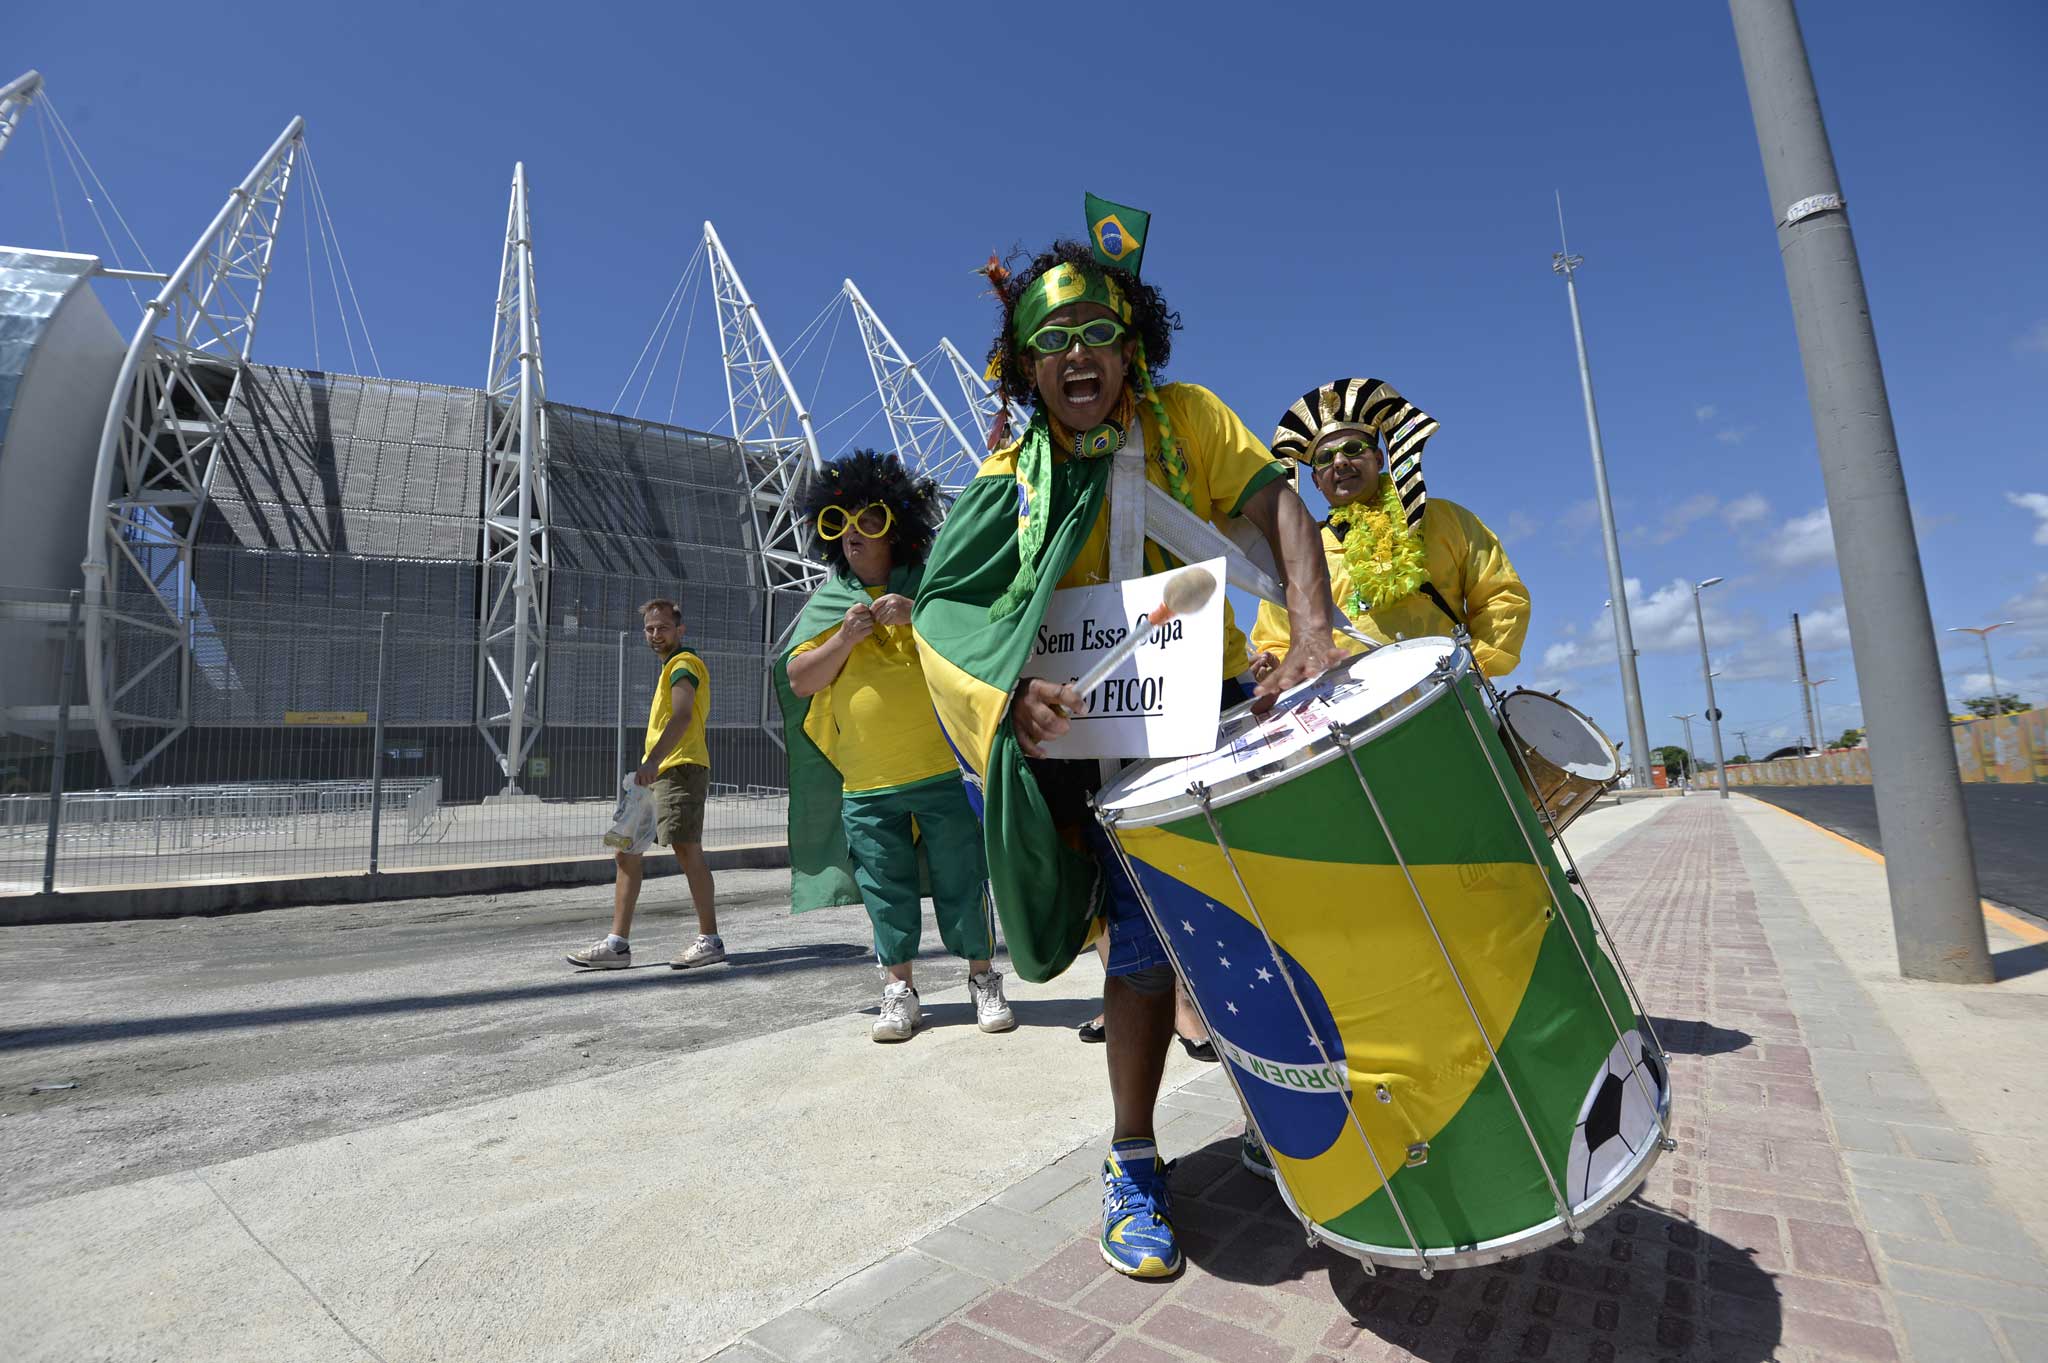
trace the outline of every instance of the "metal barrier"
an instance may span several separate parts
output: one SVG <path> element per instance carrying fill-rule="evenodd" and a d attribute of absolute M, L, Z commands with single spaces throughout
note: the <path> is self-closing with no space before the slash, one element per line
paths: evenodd
<path fill-rule="evenodd" d="M 548 640 L 548 699 L 516 799 L 500 800 L 507 776 L 473 722 L 476 633 L 418 613 L 324 610 L 310 623 L 271 608 L 209 602 L 206 647 L 195 647 L 189 726 L 142 735 L 137 750 L 162 749 L 125 789 L 108 779 L 79 681 L 59 682 L 79 648 L 76 616 L 62 596 L 38 601 L 0 591 L 0 792 L 0 845 L 0 894 L 495 864 L 599 856 L 623 772 L 641 755 L 658 664 L 632 632 L 560 630 Z M 761 726 L 766 659 L 757 640 L 740 646 L 691 638 L 712 673 L 707 745 L 714 779 L 703 835 L 709 849 L 780 843 L 786 838 L 787 759 Z M 391 663 L 377 667 L 380 636 Z M 52 820 L 52 788 L 62 791 Z"/>

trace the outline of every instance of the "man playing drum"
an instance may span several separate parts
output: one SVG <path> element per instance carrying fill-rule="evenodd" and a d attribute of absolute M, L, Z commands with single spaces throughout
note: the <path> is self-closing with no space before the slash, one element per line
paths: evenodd
<path fill-rule="evenodd" d="M 1241 516 L 1259 530 L 1281 564 L 1305 643 L 1278 657 L 1259 688 L 1265 697 L 1315 676 L 1343 657 L 1330 643 L 1331 597 L 1313 520 L 1270 453 L 1212 393 L 1190 384 L 1154 386 L 1179 320 L 1156 289 L 1138 281 L 1144 216 L 1090 200 L 1091 244 L 1058 241 L 1014 277 L 992 259 L 987 272 L 1003 307 L 1002 330 L 990 350 L 1005 399 L 1032 407 L 1029 427 L 988 459 L 955 504 L 933 548 L 913 618 L 938 718 L 981 805 L 992 887 L 1015 969 L 1027 980 L 1049 980 L 1105 929 L 1110 943 L 1104 1006 L 1115 1129 L 1104 1171 L 1103 1257 L 1121 1274 L 1164 1278 L 1180 1268 L 1163 1162 L 1155 1146 L 1154 1106 L 1174 1028 L 1173 971 L 1111 844 L 1085 805 L 1103 778 L 1098 762 L 1045 761 L 1042 745 L 1064 734 L 1084 701 L 1070 686 L 1018 678 L 1055 588 L 1109 581 L 1112 536 L 1139 508 L 1109 504 L 1114 455 L 1128 442 L 1144 455 L 1143 477 L 1214 526 Z M 1229 625 L 1215 676 L 1219 686 L 1242 666 L 1238 630 Z M 1142 572 L 1170 566 L 1158 545 L 1145 541 Z"/>
<path fill-rule="evenodd" d="M 1496 679 L 1515 668 L 1528 627 L 1529 596 L 1496 536 L 1474 513 L 1444 498 L 1427 498 L 1421 470 L 1422 449 L 1439 424 L 1382 380 L 1355 378 L 1330 382 L 1302 396 L 1284 413 L 1271 442 L 1274 453 L 1304 463 L 1330 508 L 1321 536 L 1335 603 L 1360 631 L 1381 642 L 1469 631 L 1475 665 Z M 1290 643 L 1289 613 L 1265 602 L 1251 634 L 1253 677 L 1270 676 Z M 1268 1155 L 1248 1130 L 1241 1151 L 1246 1168 L 1271 1178 Z M 1362 652 L 1365 645 L 1339 634 L 1332 642 L 1348 653 Z"/>
<path fill-rule="evenodd" d="M 1528 628 L 1529 596 L 1496 536 L 1476 515 L 1456 503 L 1427 496 L 1421 470 L 1422 449 L 1439 425 L 1381 380 L 1356 378 L 1334 381 L 1305 394 L 1285 412 L 1271 442 L 1274 454 L 1305 464 L 1331 509 L 1320 536 L 1335 601 L 1359 630 L 1380 642 L 1469 631 L 1475 663 L 1488 677 L 1498 679 L 1514 669 Z M 1263 604 L 1251 636 L 1253 677 L 1269 676 L 1289 647 L 1290 625 L 1287 611 Z M 1339 635 L 1333 642 L 1348 653 L 1362 652 L 1363 645 Z"/>

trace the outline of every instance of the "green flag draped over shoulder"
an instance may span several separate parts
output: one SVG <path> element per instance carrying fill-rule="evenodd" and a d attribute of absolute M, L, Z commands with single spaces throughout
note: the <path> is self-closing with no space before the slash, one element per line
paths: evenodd
<path fill-rule="evenodd" d="M 1110 460 L 1067 460 L 1054 465 L 1048 506 L 1023 506 L 1013 447 L 992 457 L 957 499 L 931 550 L 912 616 L 922 664 L 942 730 L 962 765 L 971 801 L 981 817 L 991 888 L 1014 969 L 1025 981 L 1042 982 L 1060 974 L 1086 944 L 1101 892 L 1094 862 L 1079 845 L 1063 840 L 1009 723 L 1009 702 L 1054 590 L 1077 555 L 1106 500 Z M 1046 532 L 1029 596 L 998 619 L 990 610 L 1018 576 L 1021 513 L 1046 516 Z"/>
<path fill-rule="evenodd" d="M 855 577 L 836 571 L 814 593 L 801 612 L 787 648 L 776 661 L 773 677 L 782 712 L 789 773 L 788 841 L 792 879 L 792 912 L 861 903 L 842 822 L 843 782 L 834 754 L 818 743 L 819 736 L 832 745 L 830 686 L 807 698 L 796 696 L 789 679 L 789 663 L 795 649 L 843 624 L 846 610 L 869 601 L 866 588 Z M 923 568 L 903 565 L 890 573 L 887 591 L 916 598 Z M 920 871 L 924 861 L 920 842 Z"/>

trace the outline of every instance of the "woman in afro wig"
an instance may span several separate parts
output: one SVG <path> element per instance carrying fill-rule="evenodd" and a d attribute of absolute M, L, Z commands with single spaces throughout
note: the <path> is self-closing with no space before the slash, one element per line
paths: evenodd
<path fill-rule="evenodd" d="M 994 926 L 979 818 L 969 802 L 956 759 L 938 727 L 909 620 L 941 509 L 934 481 L 912 476 L 897 455 L 859 450 L 827 464 L 811 484 L 802 506 L 819 556 L 835 570 L 807 603 L 775 672 L 790 766 L 789 842 L 795 910 L 861 901 L 871 917 L 877 962 L 887 978 L 871 1038 L 881 1043 L 907 1040 L 920 1024 L 920 1007 L 912 976 L 922 934 L 921 900 L 928 884 L 941 937 L 948 951 L 968 961 L 970 991 L 980 1031 L 1001 1032 L 1016 1026 L 993 968 Z"/>

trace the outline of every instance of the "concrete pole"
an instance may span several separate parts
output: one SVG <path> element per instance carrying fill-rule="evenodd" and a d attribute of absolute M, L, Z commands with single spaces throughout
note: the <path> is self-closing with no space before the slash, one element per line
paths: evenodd
<path fill-rule="evenodd" d="M 1685 757 L 1685 778 L 1688 786 L 1696 772 L 1697 761 L 1694 752 L 1693 739 L 1690 727 L 1690 719 L 1694 716 L 1689 713 L 1682 715 L 1673 715 L 1682 722 Z"/>
<path fill-rule="evenodd" d="M 1793 0 L 1730 0 L 1733 22 L 1750 99 L 1814 417 L 1850 637 L 1869 738 L 1874 791 L 1901 972 L 1907 978 L 1987 984 L 1994 979 L 1932 624 L 1892 419 L 1859 262 Z"/>
<path fill-rule="evenodd" d="M 1601 518 L 1628 735 L 1629 760 L 1634 788 L 1641 790 L 1650 788 L 1648 735 L 1644 717 L 1623 572 L 1587 350 L 1573 274 L 1582 259 L 1569 253 L 1568 248 L 1554 255 L 1553 269 L 1565 278 L 1576 347 L 1593 466 L 1596 500 Z M 1561 246 L 1565 244 L 1559 203 Z"/>
<path fill-rule="evenodd" d="M 1695 609 L 1707 703 L 1706 717 L 1709 721 L 1716 760 L 1719 795 L 1724 800 L 1729 798 L 1726 764 L 1719 722 L 1721 715 L 1717 707 L 1712 679 L 1712 673 L 1705 635 L 1700 594 L 1707 587 L 1720 582 L 1721 578 L 1711 578 L 1694 586 Z"/>
<path fill-rule="evenodd" d="M 83 592 L 72 589 L 69 599 L 56 727 L 53 742 L 50 793 L 42 878 L 42 893 L 49 896 L 54 893 L 64 794 L 75 658 L 78 650 Z"/>
<path fill-rule="evenodd" d="M 383 769 L 385 744 L 386 692 L 388 681 L 388 635 L 391 612 L 381 612 L 378 633 L 378 654 L 371 775 L 369 873 L 374 876 L 380 872 L 381 838 L 381 822 L 383 803 Z"/>

